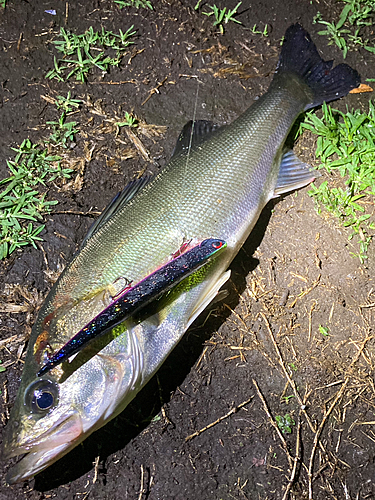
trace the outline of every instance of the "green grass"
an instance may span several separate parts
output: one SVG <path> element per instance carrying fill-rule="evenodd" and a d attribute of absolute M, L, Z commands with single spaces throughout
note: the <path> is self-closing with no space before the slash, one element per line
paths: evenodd
<path fill-rule="evenodd" d="M 61 109 L 67 113 L 69 113 L 79 108 L 79 107 L 82 102 L 80 99 L 75 99 L 71 98 L 71 92 L 69 91 L 66 97 L 61 96 L 57 96 L 55 103 L 57 109 Z"/>
<path fill-rule="evenodd" d="M 119 7 L 121 9 L 128 6 L 137 8 L 138 9 L 139 7 L 144 8 L 148 8 L 152 10 L 153 10 L 152 3 L 148 0 L 114 0 L 114 1 Z"/>
<path fill-rule="evenodd" d="M 321 325 L 319 325 L 319 331 L 323 336 L 328 337 L 329 337 L 330 333 L 329 335 L 329 328 L 327 327 L 325 327 Z"/>
<path fill-rule="evenodd" d="M 41 223 L 44 215 L 50 213 L 53 206 L 57 204 L 57 200 L 46 200 L 49 186 L 58 179 L 69 178 L 72 170 L 61 166 L 62 157 L 51 153 L 51 149 L 67 148 L 70 144 L 78 130 L 76 122 L 66 122 L 66 111 L 63 111 L 57 122 L 48 122 L 52 129 L 51 135 L 39 144 L 33 144 L 30 139 L 25 139 L 18 148 L 12 148 L 16 153 L 15 159 L 7 162 L 11 175 L 0 182 L 0 260 L 8 257 L 17 249 L 30 244 L 36 247 L 36 241 L 42 241 L 40 234 L 46 225 Z M 67 98 L 58 97 L 55 104 L 64 103 L 65 108 L 68 112 L 71 106 L 77 106 L 79 101 L 70 99 L 69 93 Z M 71 104 L 66 104 L 70 100 Z"/>
<path fill-rule="evenodd" d="M 367 26 L 372 26 L 375 14 L 375 4 L 374 0 L 341 0 L 345 5 L 342 10 L 339 19 L 336 23 L 323 20 L 319 11 L 313 22 L 317 22 L 325 26 L 324 30 L 318 34 L 327 36 L 330 40 L 328 45 L 335 44 L 342 50 L 345 59 L 349 49 L 354 49 L 361 47 L 371 52 L 375 53 L 374 40 L 363 39 L 363 28 Z"/>
<path fill-rule="evenodd" d="M 323 115 L 320 119 L 314 111 L 308 112 L 304 121 L 300 126 L 300 132 L 305 129 L 309 130 L 318 136 L 317 143 L 316 156 L 321 162 L 319 168 L 323 168 L 331 175 L 331 179 L 320 184 L 312 184 L 309 194 L 315 198 L 319 213 L 324 209 L 333 214 L 339 219 L 342 225 L 351 229 L 350 239 L 356 236 L 359 246 L 359 252 L 351 254 L 360 258 L 362 263 L 367 257 L 367 251 L 374 235 L 375 223 L 371 208 L 374 204 L 375 196 L 375 107 L 373 102 L 369 100 L 369 111 L 364 113 L 359 110 L 342 112 L 324 104 L 322 109 Z"/>
<path fill-rule="evenodd" d="M 288 396 L 283 396 L 281 397 L 281 401 L 286 402 L 284 403 L 289 404 L 289 400 L 295 398 L 295 396 L 294 395 L 290 395 Z"/>
<path fill-rule="evenodd" d="M 240 6 L 243 2 L 239 2 L 233 9 L 227 9 L 226 7 L 222 8 L 218 8 L 215 4 L 212 6 L 208 5 L 207 8 L 210 9 L 208 12 L 203 12 L 201 13 L 207 16 L 213 16 L 213 27 L 217 26 L 221 34 L 224 34 L 224 25 L 231 21 L 239 24 L 243 24 L 234 17 L 237 15 L 237 11 Z M 200 8 L 201 0 L 198 1 L 194 8 L 197 10 Z"/>
<path fill-rule="evenodd" d="M 60 81 L 66 81 L 73 77 L 80 82 L 86 81 L 88 74 L 93 68 L 97 68 L 103 72 L 108 72 L 111 67 L 118 67 L 129 45 L 133 43 L 131 39 L 136 33 L 132 25 L 125 33 L 120 30 L 118 35 L 110 31 L 105 31 L 103 27 L 101 32 L 94 32 L 93 28 L 91 27 L 81 35 L 77 35 L 60 27 L 59 39 L 52 42 L 56 48 L 62 55 L 61 59 L 54 57 L 54 68 L 47 73 L 46 77 L 50 79 L 56 79 Z"/>
<path fill-rule="evenodd" d="M 67 112 L 63 111 L 58 121 L 50 121 L 45 123 L 52 129 L 52 133 L 45 142 L 56 146 L 61 146 L 67 148 L 70 143 L 73 142 L 75 134 L 78 134 L 77 122 L 66 122 L 66 113 Z"/>
<path fill-rule="evenodd" d="M 254 34 L 258 34 L 263 36 L 264 37 L 268 37 L 268 25 L 266 24 L 263 30 L 263 31 L 257 29 L 257 25 L 255 23 L 253 27 L 249 30 Z"/>
<path fill-rule="evenodd" d="M 125 112 L 125 114 L 124 121 L 120 122 L 118 122 L 115 124 L 119 127 L 127 126 L 131 128 L 134 128 L 138 127 L 139 124 L 138 119 L 131 114 L 127 112 Z"/>

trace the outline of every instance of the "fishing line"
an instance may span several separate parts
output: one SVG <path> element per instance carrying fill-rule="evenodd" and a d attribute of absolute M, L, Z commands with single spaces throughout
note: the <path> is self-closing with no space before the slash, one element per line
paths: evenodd
<path fill-rule="evenodd" d="M 184 190 L 184 186 L 186 178 L 188 163 L 189 163 L 190 155 L 192 144 L 195 125 L 195 121 L 197 112 L 197 108 L 199 91 L 199 83 L 200 85 L 198 78 L 197 79 L 197 87 L 195 95 L 195 101 L 193 114 L 192 125 L 190 135 L 189 144 L 186 159 L 185 166 L 185 170 L 183 178 L 182 193 Z"/>
<path fill-rule="evenodd" d="M 197 112 L 198 101 L 199 91 L 200 82 L 198 76 L 197 79 L 197 88 L 195 94 L 195 100 L 193 114 L 191 131 L 190 132 L 190 136 L 188 149 L 187 153 L 186 158 L 184 173 L 182 177 L 181 196 L 181 198 L 185 190 L 186 184 L 187 173 L 188 165 L 190 157 L 190 154 L 192 146 L 194 131 L 195 127 L 195 123 Z M 186 233 L 185 228 L 180 228 L 182 229 L 184 233 Z"/>
<path fill-rule="evenodd" d="M 190 136 L 189 146 L 188 149 L 187 160 L 186 165 L 187 165 L 189 158 L 192 144 L 193 136 L 195 125 L 195 121 L 197 110 L 198 99 L 199 91 L 199 87 L 200 83 L 198 77 L 197 80 L 197 88 L 195 97 L 195 101 L 193 115 L 193 121 Z"/>

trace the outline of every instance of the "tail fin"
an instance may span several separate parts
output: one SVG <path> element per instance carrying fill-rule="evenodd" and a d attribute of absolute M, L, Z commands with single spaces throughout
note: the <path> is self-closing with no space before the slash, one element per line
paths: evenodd
<path fill-rule="evenodd" d="M 332 69 L 333 61 L 324 61 L 320 56 L 315 45 L 312 41 L 310 35 L 298 24 L 294 24 L 287 29 L 278 64 L 275 76 L 283 72 L 291 72 L 297 74 L 311 89 L 313 93 L 313 101 L 304 108 L 307 109 L 317 106 L 325 102 L 341 98 L 349 93 L 349 91 L 359 86 L 360 82 L 360 76 L 357 71 L 353 69 L 347 64 L 340 64 Z"/>

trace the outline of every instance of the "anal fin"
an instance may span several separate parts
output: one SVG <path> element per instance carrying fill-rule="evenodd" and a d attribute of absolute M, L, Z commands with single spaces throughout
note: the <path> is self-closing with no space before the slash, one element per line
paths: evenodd
<path fill-rule="evenodd" d="M 307 164 L 303 162 L 296 156 L 292 150 L 286 150 L 282 156 L 277 184 L 274 193 L 274 198 L 291 191 L 304 187 L 310 183 L 319 175 L 317 171 Z"/>

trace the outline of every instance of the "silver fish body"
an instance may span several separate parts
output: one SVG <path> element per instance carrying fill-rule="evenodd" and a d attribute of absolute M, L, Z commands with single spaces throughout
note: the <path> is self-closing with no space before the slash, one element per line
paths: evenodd
<path fill-rule="evenodd" d="M 30 478 L 51 464 L 124 409 L 160 366 L 195 318 L 210 302 L 229 277 L 228 266 L 248 236 L 267 202 L 278 192 L 284 192 L 309 182 L 313 177 L 292 158 L 292 171 L 299 172 L 284 183 L 280 176 L 280 165 L 285 152 L 284 142 L 297 116 L 305 109 L 322 101 L 343 95 L 359 84 L 359 76 L 349 68 L 346 83 L 337 91 L 333 84 L 327 95 L 319 99 L 320 86 L 311 85 L 296 69 L 285 62 L 292 50 L 285 42 L 277 73 L 268 91 L 230 125 L 213 132 L 189 151 L 175 155 L 161 173 L 95 231 L 64 271 L 50 292 L 33 328 L 18 396 L 5 434 L 4 453 L 8 456 L 26 454 L 9 472 L 7 479 L 10 483 Z M 137 317 L 129 319 L 75 356 L 70 363 L 65 363 L 39 379 L 36 374 L 48 355 L 49 350 L 56 351 L 111 302 L 111 298 L 121 291 L 124 279 L 137 283 L 155 270 L 188 241 L 201 241 L 211 237 L 223 239 L 228 245 L 219 256 L 182 282 L 153 308 Z M 320 59 L 307 33 L 297 24 L 286 37 L 290 46 L 303 42 Z M 306 68 L 315 81 L 314 69 Z"/>

